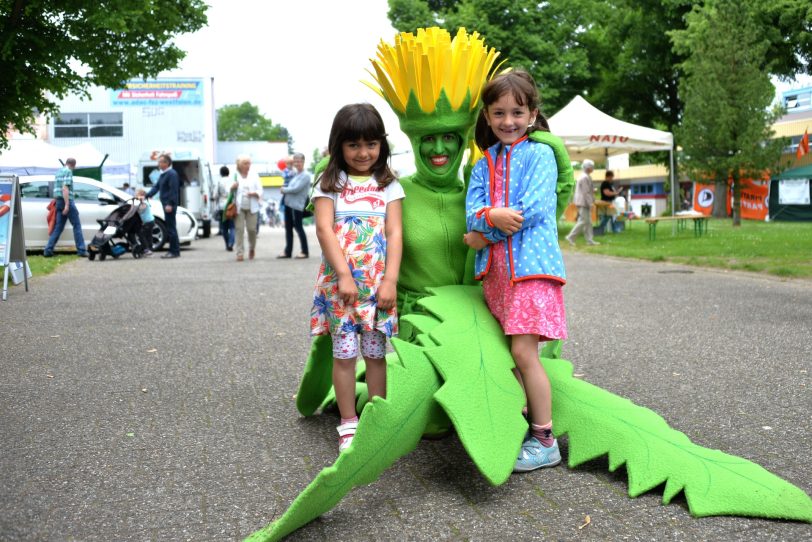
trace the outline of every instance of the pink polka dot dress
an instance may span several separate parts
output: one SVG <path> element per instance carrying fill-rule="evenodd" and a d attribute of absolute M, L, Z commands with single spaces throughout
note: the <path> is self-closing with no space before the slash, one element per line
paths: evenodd
<path fill-rule="evenodd" d="M 542 341 L 567 338 L 567 328 L 562 286 L 559 282 L 542 278 L 514 282 L 512 286 L 509 281 L 505 242 L 500 242 L 492 246 L 492 261 L 489 271 L 483 278 L 483 289 L 486 302 L 490 310 L 500 323 L 506 335 L 516 335 L 529 334 L 538 335 Z M 495 186 L 492 203 L 494 207 L 503 207 L 504 182 L 501 165 L 502 157 L 500 156 L 495 167 Z"/>

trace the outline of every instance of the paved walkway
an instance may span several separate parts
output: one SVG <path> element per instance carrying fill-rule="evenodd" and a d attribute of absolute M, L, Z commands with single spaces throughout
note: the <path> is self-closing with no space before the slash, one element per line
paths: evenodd
<path fill-rule="evenodd" d="M 336 454 L 335 414 L 300 418 L 292 401 L 308 348 L 307 315 L 318 260 L 275 260 L 282 246 L 281 230 L 262 229 L 256 261 L 237 263 L 218 238 L 197 241 L 176 260 L 76 261 L 48 277 L 33 277 L 30 293 L 14 286 L 0 308 L 0 541 L 236 540 L 272 521 Z M 748 458 L 812 494 L 810 413 L 812 409 L 812 283 L 566 253 L 570 284 L 565 288 L 571 335 L 563 351 L 586 380 L 654 410 L 698 444 Z M 455 437 L 423 442 L 373 484 L 354 491 L 328 514 L 289 537 L 293 540 L 812 540 L 812 525 L 734 517 L 692 519 L 683 500 L 662 507 L 660 489 L 631 500 L 623 472 L 609 473 L 604 458 L 573 470 L 563 467 L 511 478 L 504 486 L 492 487 L 480 476 Z M 313 229 L 309 230 L 312 253 L 319 254 Z"/>

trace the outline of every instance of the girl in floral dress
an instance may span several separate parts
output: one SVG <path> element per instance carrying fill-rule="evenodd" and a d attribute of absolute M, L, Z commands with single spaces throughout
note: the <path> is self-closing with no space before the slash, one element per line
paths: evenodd
<path fill-rule="evenodd" d="M 387 338 L 397 334 L 396 289 L 402 252 L 401 201 L 405 193 L 388 166 L 390 154 L 383 120 L 375 108 L 368 104 L 353 104 L 342 107 L 335 116 L 329 139 L 330 162 L 316 185 L 312 196 L 318 240 L 322 250 L 322 261 L 319 271 L 311 314 L 311 335 L 331 334 L 334 356 L 332 379 L 341 419 L 339 427 L 339 452 L 350 447 L 358 421 L 355 405 L 355 365 L 359 347 L 366 363 L 366 380 L 370 398 L 377 396 L 386 397 L 386 379 L 385 348 Z"/>
<path fill-rule="evenodd" d="M 476 277 L 482 280 L 485 300 L 511 342 L 511 350 L 517 370 L 517 377 L 524 386 L 530 418 L 530 427 L 513 470 L 519 472 L 557 465 L 562 460 L 552 432 L 551 391 L 550 383 L 538 355 L 538 342 L 566 338 L 566 322 L 562 291 L 566 276 L 558 240 L 556 217 L 556 189 L 558 172 L 554 154 L 550 146 L 533 140 L 533 131 L 549 131 L 546 121 L 538 110 L 539 98 L 535 81 L 525 72 L 515 70 L 495 77 L 482 91 L 483 108 L 476 127 L 476 142 L 486 153 L 472 171 L 466 201 L 466 218 L 469 231 L 464 238 L 465 243 L 476 249 Z"/>

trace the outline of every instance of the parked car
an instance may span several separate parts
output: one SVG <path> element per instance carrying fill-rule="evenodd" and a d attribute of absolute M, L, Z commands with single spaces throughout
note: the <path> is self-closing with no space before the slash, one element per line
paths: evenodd
<path fill-rule="evenodd" d="M 54 179 L 52 175 L 20 177 L 20 185 L 26 249 L 44 249 L 48 241 L 47 206 L 53 198 Z M 90 242 L 100 227 L 98 220 L 106 218 L 115 207 L 132 199 L 129 194 L 104 183 L 86 177 L 74 176 L 75 203 L 79 212 L 83 234 L 86 243 Z M 195 239 L 198 227 L 196 219 L 186 208 L 178 207 L 176 220 L 180 244 L 188 244 Z M 159 250 L 168 242 L 163 207 L 158 199 L 149 199 L 155 220 L 152 239 L 153 250 Z M 72 226 L 68 223 L 54 249 L 66 248 L 75 249 Z"/>

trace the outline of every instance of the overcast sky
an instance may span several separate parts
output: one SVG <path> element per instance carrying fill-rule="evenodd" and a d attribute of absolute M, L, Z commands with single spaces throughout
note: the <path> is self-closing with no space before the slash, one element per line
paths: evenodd
<path fill-rule="evenodd" d="M 395 33 L 387 17 L 387 0 L 366 0 L 362 2 L 299 0 L 283 2 L 259 2 L 244 0 L 209 0 L 208 27 L 193 34 L 180 36 L 175 42 L 188 53 L 179 69 L 171 74 L 195 77 L 214 77 L 214 99 L 216 108 L 248 101 L 257 106 L 262 114 L 287 128 L 294 139 L 294 150 L 303 152 L 309 161 L 314 149 L 326 146 L 333 117 L 339 108 L 347 103 L 368 102 L 376 106 L 381 113 L 396 150 L 409 149 L 408 139 L 399 131 L 397 119 L 383 99 L 359 81 L 372 79 L 367 72 L 381 37 L 391 44 Z"/>

